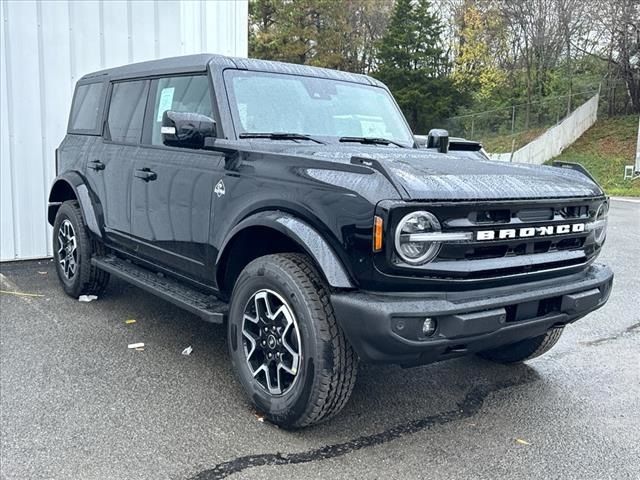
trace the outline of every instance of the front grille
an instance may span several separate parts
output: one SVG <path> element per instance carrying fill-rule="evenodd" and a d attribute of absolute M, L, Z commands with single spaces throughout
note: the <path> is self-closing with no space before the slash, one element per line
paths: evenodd
<path fill-rule="evenodd" d="M 544 237 L 491 240 L 493 241 L 471 241 L 467 243 L 448 243 L 443 245 L 437 258 L 427 268 L 440 275 L 456 276 L 468 278 L 483 278 L 539 271 L 585 263 L 592 254 L 595 247 L 592 242 L 588 242 L 589 231 Z M 498 208 L 479 208 L 468 204 L 441 213 L 447 217 L 442 218 L 443 230 L 458 231 L 495 230 L 544 226 L 578 223 L 586 223 L 591 221 L 600 202 L 583 201 L 579 203 L 567 204 L 512 205 Z"/>
<path fill-rule="evenodd" d="M 586 264 L 597 252 L 597 247 L 589 230 L 562 234 L 538 235 L 531 237 L 509 238 L 486 240 L 477 240 L 476 231 L 512 229 L 518 230 L 533 227 L 547 227 L 580 223 L 588 224 L 593 221 L 598 207 L 603 199 L 568 200 L 529 202 L 504 202 L 504 204 L 452 203 L 435 206 L 420 206 L 436 215 L 441 223 L 443 232 L 474 232 L 474 239 L 466 242 L 443 243 L 438 256 L 430 263 L 417 267 L 400 265 L 392 255 L 389 260 L 410 275 L 437 278 L 475 280 L 538 272 Z M 406 208 L 397 213 L 399 219 L 408 212 Z"/>
<path fill-rule="evenodd" d="M 520 241 L 509 243 L 502 242 L 491 245 L 463 244 L 450 244 L 444 245 L 436 261 L 456 259 L 473 260 L 508 257 L 543 253 L 567 250 L 574 250 L 581 249 L 585 244 L 587 233 L 570 238 L 564 238 L 562 237 L 551 240 L 543 240 L 539 239 L 527 241 Z"/>

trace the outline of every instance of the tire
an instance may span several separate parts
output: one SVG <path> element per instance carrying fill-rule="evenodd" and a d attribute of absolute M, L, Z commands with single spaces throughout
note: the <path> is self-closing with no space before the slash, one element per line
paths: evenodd
<path fill-rule="evenodd" d="M 480 357 L 499 363 L 505 364 L 522 362 L 539 356 L 550 350 L 559 340 L 564 328 L 555 328 L 542 335 L 527 339 L 490 350 L 478 353 Z"/>
<path fill-rule="evenodd" d="M 103 292 L 109 282 L 109 274 L 91 265 L 91 258 L 93 254 L 103 255 L 104 251 L 102 244 L 92 239 L 89 234 L 77 201 L 64 201 L 58 210 L 53 227 L 53 248 L 56 271 L 64 290 L 69 296 L 77 298 L 81 295 L 91 294 L 97 295 Z"/>
<path fill-rule="evenodd" d="M 299 254 L 277 254 L 261 257 L 248 264 L 238 277 L 232 293 L 228 326 L 228 343 L 233 368 L 246 393 L 257 409 L 271 422 L 288 429 L 300 428 L 324 421 L 339 413 L 350 397 L 356 379 L 357 367 L 357 356 L 347 341 L 336 321 L 327 286 L 307 257 Z M 293 354 L 298 348 L 298 362 Z M 272 380 L 267 382 L 267 375 L 271 375 Z M 278 378 L 273 372 L 281 373 Z M 273 358 L 267 358 L 273 351 Z"/>

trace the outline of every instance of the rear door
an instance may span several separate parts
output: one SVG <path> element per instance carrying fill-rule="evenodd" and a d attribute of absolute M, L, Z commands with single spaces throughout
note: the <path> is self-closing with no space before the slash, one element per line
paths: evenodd
<path fill-rule="evenodd" d="M 186 148 L 163 146 L 160 130 L 163 113 L 168 110 L 203 114 L 213 118 L 212 100 L 209 78 L 203 74 L 169 77 L 153 80 L 151 84 L 142 145 L 136 157 L 133 175 L 131 213 L 133 234 L 139 244 L 139 255 L 175 272 L 203 281 L 211 280 L 213 270 L 207 267 L 213 254 L 209 243 L 209 231 L 211 219 L 211 205 L 214 186 L 222 177 L 223 156 L 218 153 Z"/>
<path fill-rule="evenodd" d="M 131 240 L 131 217 L 130 208 L 132 173 L 135 159 L 142 136 L 143 120 L 149 85 L 149 80 L 138 80 L 112 83 L 107 118 L 104 127 L 102 140 L 92 152 L 91 157 L 87 163 L 87 174 L 90 182 L 100 198 L 107 240 L 111 244 L 128 250 L 135 249 L 135 244 Z"/>

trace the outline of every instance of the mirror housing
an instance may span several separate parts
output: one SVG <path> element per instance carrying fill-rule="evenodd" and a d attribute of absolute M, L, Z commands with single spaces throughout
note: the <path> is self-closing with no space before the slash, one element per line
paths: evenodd
<path fill-rule="evenodd" d="M 427 143 L 427 148 L 437 148 L 438 151 L 442 153 L 447 153 L 449 149 L 449 134 L 447 130 L 441 129 L 431 129 L 428 134 Z"/>
<path fill-rule="evenodd" d="M 202 149 L 205 145 L 205 138 L 216 136 L 216 122 L 209 117 L 201 114 L 187 112 L 165 111 L 162 118 L 161 131 L 163 145 L 196 149 Z"/>

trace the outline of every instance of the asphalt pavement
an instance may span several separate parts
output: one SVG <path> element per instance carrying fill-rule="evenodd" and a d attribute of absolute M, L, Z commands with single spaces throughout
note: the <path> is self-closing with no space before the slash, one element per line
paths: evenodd
<path fill-rule="evenodd" d="M 0 264 L 0 290 L 34 295 L 0 294 L 0 478 L 5 479 L 231 479 L 368 478 L 393 479 L 640 479 L 640 203 L 613 201 L 610 213 L 609 236 L 599 261 L 609 264 L 617 275 L 608 305 L 567 328 L 559 343 L 546 355 L 521 365 L 503 366 L 472 357 L 407 370 L 392 366 L 361 366 L 353 396 L 343 412 L 328 423 L 296 432 L 286 432 L 264 421 L 251 409 L 230 369 L 223 327 L 206 323 L 145 292 L 114 279 L 102 297 L 90 303 L 81 303 L 62 293 L 51 260 Z M 126 348 L 137 341 L 146 344 L 143 351 Z M 180 353 L 189 345 L 194 350 L 188 357 Z"/>

